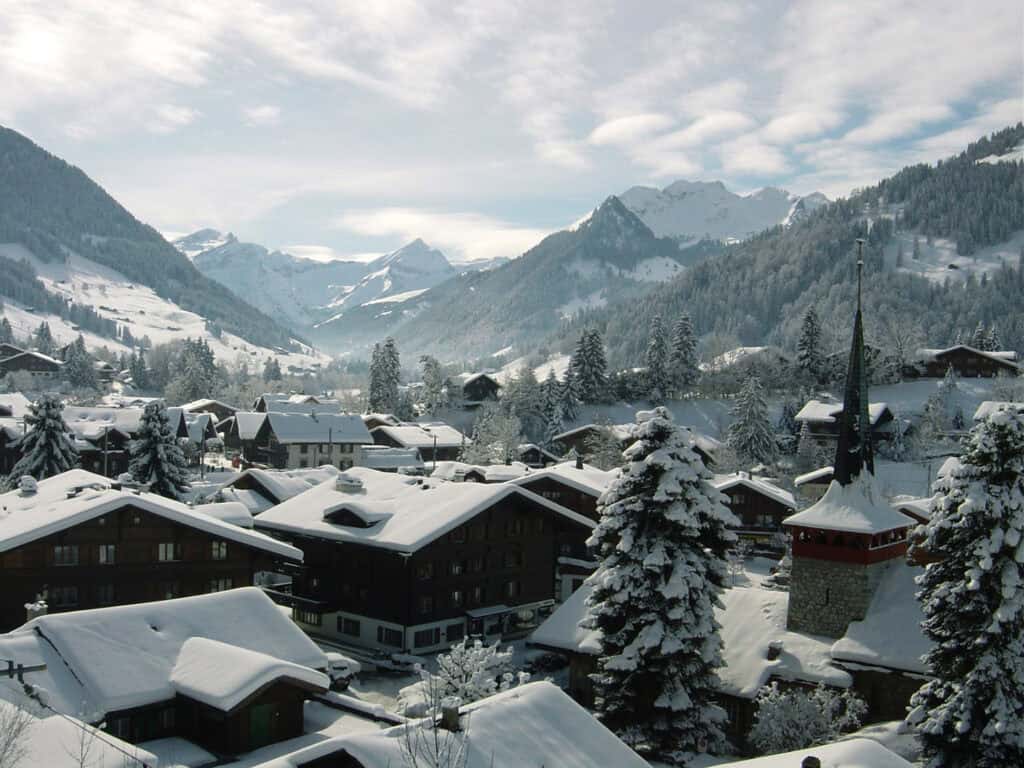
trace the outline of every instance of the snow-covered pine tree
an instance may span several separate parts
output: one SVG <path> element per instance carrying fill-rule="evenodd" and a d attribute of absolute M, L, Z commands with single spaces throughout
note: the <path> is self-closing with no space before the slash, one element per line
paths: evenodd
<path fill-rule="evenodd" d="M 725 505 L 725 496 L 710 486 L 711 475 L 690 445 L 690 432 L 676 426 L 666 408 L 637 413 L 636 440 L 624 453 L 627 465 L 599 502 L 600 521 L 587 544 L 594 548 L 601 564 L 587 582 L 592 588 L 582 625 L 601 631 L 601 651 L 594 679 L 597 711 L 604 724 L 644 755 L 681 762 L 690 754 L 719 748 L 723 741 L 724 712 L 713 702 L 719 685 L 714 671 L 722 665 L 720 630 L 713 613 L 728 577 L 725 557 L 736 537 L 727 527 L 738 522 Z"/>
<path fill-rule="evenodd" d="M 53 337 L 48 323 L 44 321 L 37 328 L 32 337 L 32 344 L 35 349 L 42 354 L 50 356 L 54 355 L 56 351 L 56 343 Z"/>
<path fill-rule="evenodd" d="M 187 463 L 174 431 L 170 426 L 165 405 L 162 401 L 155 401 L 146 405 L 141 419 L 137 438 L 129 444 L 130 459 L 129 472 L 138 483 L 148 484 L 150 492 L 174 499 L 180 499 L 189 488 L 187 477 Z"/>
<path fill-rule="evenodd" d="M 795 750 L 836 741 L 845 733 L 857 728 L 867 713 L 867 705 L 851 691 L 832 689 L 820 684 L 811 692 L 800 688 L 782 689 L 774 682 L 762 688 L 757 697 L 757 708 L 750 734 L 751 743 L 761 752 L 771 754 Z"/>
<path fill-rule="evenodd" d="M 697 344 L 691 319 L 688 314 L 684 313 L 679 317 L 673 328 L 671 344 L 670 365 L 670 375 L 672 385 L 677 393 L 683 393 L 696 384 L 699 378 L 699 373 L 697 350 Z"/>
<path fill-rule="evenodd" d="M 0 320 L 0 343 L 5 343 L 14 344 L 14 337 L 13 328 L 6 317 L 2 317 Z"/>
<path fill-rule="evenodd" d="M 445 382 L 441 366 L 437 359 L 429 355 L 422 355 L 419 360 L 422 369 L 423 390 L 422 403 L 424 415 L 432 415 L 447 405 L 446 401 Z"/>
<path fill-rule="evenodd" d="M 603 339 L 599 331 L 592 329 L 584 333 L 584 343 L 586 366 L 586 375 L 580 375 L 581 401 L 591 403 L 604 401 L 607 396 L 608 379 L 606 358 Z"/>
<path fill-rule="evenodd" d="M 401 379 L 401 366 L 399 352 L 395 341 L 392 337 L 388 337 L 382 346 L 381 355 L 383 379 L 382 380 L 386 406 L 382 411 L 387 412 L 393 412 L 397 409 L 399 401 L 399 387 Z"/>
<path fill-rule="evenodd" d="M 274 382 L 283 380 L 282 374 L 279 362 L 277 358 L 270 358 L 265 362 L 262 374 L 263 381 L 266 383 Z"/>
<path fill-rule="evenodd" d="M 16 487 L 21 477 L 28 475 L 40 480 L 57 475 L 78 465 L 78 453 L 70 437 L 68 428 L 62 417 L 63 403 L 55 395 L 47 394 L 31 405 L 24 419 L 26 433 L 20 440 L 21 459 L 15 464 L 7 478 L 5 487 L 9 489 Z"/>
<path fill-rule="evenodd" d="M 570 361 L 570 365 L 566 369 L 560 391 L 561 395 L 561 410 L 564 421 L 575 421 L 579 414 L 580 398 L 578 380 L 573 366 Z"/>
<path fill-rule="evenodd" d="M 822 347 L 822 334 L 819 319 L 815 309 L 813 306 L 808 309 L 803 318 L 800 335 L 797 345 L 797 367 L 811 383 L 817 384 L 821 381 L 824 371 L 824 361 Z"/>
<path fill-rule="evenodd" d="M 606 471 L 621 467 L 623 463 L 622 445 L 610 422 L 605 419 L 597 424 L 597 429 L 584 441 L 583 448 L 584 459 L 587 463 Z"/>
<path fill-rule="evenodd" d="M 1002 348 L 1002 343 L 997 329 L 995 325 L 993 325 L 987 329 L 984 339 L 983 351 L 1000 351 Z"/>
<path fill-rule="evenodd" d="M 668 347 L 664 325 L 660 315 L 656 315 L 652 320 L 646 356 L 646 381 L 648 398 L 653 403 L 661 403 L 668 397 L 670 388 L 668 368 Z"/>
<path fill-rule="evenodd" d="M 143 353 L 140 349 L 136 349 L 131 358 L 129 364 L 129 370 L 135 390 L 144 390 L 149 388 L 149 380 L 148 371 Z"/>
<path fill-rule="evenodd" d="M 92 357 L 87 351 L 83 337 L 80 333 L 68 350 L 63 372 L 65 377 L 73 387 L 83 389 L 96 389 L 98 385 Z"/>
<path fill-rule="evenodd" d="M 912 549 L 926 551 L 930 562 L 918 580 L 925 619 L 921 627 L 933 644 L 925 659 L 931 678 L 912 698 L 908 721 L 916 727 L 928 768 L 963 766 L 1024 766 L 1024 675 L 1020 672 L 1024 655 L 1024 409 L 1010 406 L 996 411 L 970 431 L 960 464 L 938 480 L 930 518 Z"/>
<path fill-rule="evenodd" d="M 801 423 L 797 446 L 796 458 L 797 466 L 802 472 L 806 472 L 816 468 L 819 455 L 818 447 L 811 435 L 809 423 L 805 421 Z"/>
<path fill-rule="evenodd" d="M 553 448 L 555 436 L 562 432 L 562 416 L 561 387 L 553 369 L 550 369 L 547 377 L 542 386 L 543 390 L 543 408 L 544 430 L 542 447 L 548 450 Z"/>
<path fill-rule="evenodd" d="M 728 429 L 727 440 L 730 447 L 742 458 L 761 463 L 770 463 L 776 458 L 777 446 L 767 414 L 767 404 L 759 379 L 752 375 L 743 386 L 731 411 L 733 420 Z"/>
<path fill-rule="evenodd" d="M 382 347 L 380 343 L 375 343 L 372 351 L 369 369 L 369 411 L 377 413 L 386 412 L 386 398 L 385 375 Z"/>
<path fill-rule="evenodd" d="M 532 367 L 524 364 L 513 379 L 508 382 L 504 390 L 502 402 L 506 409 L 518 417 L 523 432 L 529 440 L 539 442 L 543 440 L 545 428 L 544 400 L 545 396 L 543 389 L 537 380 Z"/>
<path fill-rule="evenodd" d="M 971 337 L 970 346 L 976 349 L 983 350 L 986 342 L 986 336 L 987 332 L 983 322 L 979 321 Z"/>

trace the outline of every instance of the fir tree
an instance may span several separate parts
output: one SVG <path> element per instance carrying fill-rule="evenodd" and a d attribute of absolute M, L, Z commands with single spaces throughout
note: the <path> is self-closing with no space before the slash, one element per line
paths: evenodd
<path fill-rule="evenodd" d="M 699 372 L 696 340 L 692 323 L 689 315 L 684 313 L 677 321 L 673 328 L 670 361 L 671 380 L 676 392 L 682 393 L 695 385 L 699 378 Z"/>
<path fill-rule="evenodd" d="M 818 447 L 811 434 L 809 423 L 804 420 L 801 424 L 797 445 L 797 465 L 800 470 L 805 472 L 816 468 L 818 463 L 819 453 Z"/>
<path fill-rule="evenodd" d="M 987 329 L 983 342 L 983 351 L 1000 351 L 1002 348 L 1002 343 L 997 328 L 993 325 Z"/>
<path fill-rule="evenodd" d="M 43 355 L 53 356 L 56 351 L 56 343 L 52 335 L 49 325 L 44 320 L 37 328 L 33 336 L 32 343 L 34 348 Z"/>
<path fill-rule="evenodd" d="M 727 442 L 739 457 L 761 463 L 769 463 L 776 458 L 776 444 L 767 413 L 767 405 L 759 379 L 752 375 L 744 385 L 731 412 L 733 420 L 728 429 Z"/>
<path fill-rule="evenodd" d="M 736 538 L 726 527 L 737 522 L 724 503 L 725 497 L 710 485 L 711 475 L 690 446 L 690 433 L 675 426 L 667 409 L 637 413 L 636 440 L 625 452 L 626 467 L 599 501 L 600 522 L 587 544 L 596 550 L 601 565 L 587 581 L 592 588 L 582 626 L 600 630 L 601 648 L 595 680 L 595 706 L 602 722 L 642 754 L 678 762 L 693 753 L 717 749 L 723 742 L 724 712 L 714 703 L 719 683 L 715 671 L 722 664 L 719 628 L 713 612 L 727 580 L 726 554 Z"/>
<path fill-rule="evenodd" d="M 369 408 L 371 412 L 379 413 L 387 412 L 387 396 L 385 384 L 385 374 L 382 347 L 380 343 L 375 343 L 372 351 L 369 369 Z"/>
<path fill-rule="evenodd" d="M 428 415 L 432 415 L 446 406 L 447 401 L 444 378 L 440 364 L 434 356 L 422 355 L 420 361 L 423 384 L 423 394 L 422 398 L 423 412 Z"/>
<path fill-rule="evenodd" d="M 74 388 L 96 389 L 98 385 L 92 358 L 86 348 L 83 336 L 79 334 L 76 339 L 69 347 L 63 371 L 65 377 Z"/>
<path fill-rule="evenodd" d="M 128 445 L 131 457 L 129 471 L 137 482 L 147 484 L 151 492 L 173 499 L 180 499 L 189 488 L 186 471 L 187 463 L 168 418 L 166 409 L 162 401 L 155 401 L 146 405 L 141 419 L 137 438 Z"/>
<path fill-rule="evenodd" d="M 9 321 L 5 316 L 0 319 L 0 343 L 14 344 L 14 336 L 13 329 Z"/>
<path fill-rule="evenodd" d="M 983 322 L 979 322 L 972 335 L 971 339 L 970 346 L 976 349 L 983 350 L 986 343 L 986 330 Z"/>
<path fill-rule="evenodd" d="M 502 402 L 507 411 L 514 414 L 520 421 L 522 430 L 531 441 L 542 442 L 545 428 L 544 395 L 531 366 L 523 365 L 516 376 L 508 382 L 504 390 Z"/>
<path fill-rule="evenodd" d="M 824 359 L 822 349 L 821 329 L 817 313 L 814 307 L 810 307 L 805 314 L 802 322 L 801 331 L 797 346 L 797 367 L 804 375 L 806 379 L 816 384 L 821 382 L 824 372 Z"/>
<path fill-rule="evenodd" d="M 399 387 L 401 379 L 401 367 L 399 351 L 393 337 L 388 337 L 381 348 L 382 378 L 382 390 L 385 400 L 383 412 L 393 412 L 398 408 L 399 394 Z"/>
<path fill-rule="evenodd" d="M 598 368 L 598 360 L 594 358 L 597 348 L 591 335 L 597 331 L 584 330 L 571 357 L 570 365 L 573 370 L 578 386 L 580 401 L 584 403 L 596 403 L 602 398 L 604 391 L 603 371 Z M 603 346 L 600 352 L 603 356 Z"/>
<path fill-rule="evenodd" d="M 262 374 L 262 380 L 266 383 L 281 381 L 283 378 L 279 362 L 277 358 L 270 358 L 265 362 Z"/>
<path fill-rule="evenodd" d="M 137 349 L 133 354 L 129 363 L 129 369 L 134 388 L 138 390 L 145 390 L 149 388 L 150 384 L 148 370 L 144 356 L 141 349 Z"/>
<path fill-rule="evenodd" d="M 575 421 L 578 417 L 579 412 L 580 398 L 578 382 L 573 365 L 570 363 L 566 370 L 560 391 L 561 395 L 561 410 L 563 419 L 570 422 Z"/>
<path fill-rule="evenodd" d="M 606 471 L 621 467 L 623 463 L 623 451 L 621 443 L 610 423 L 606 421 L 598 424 L 596 429 L 584 440 L 583 452 L 586 462 Z"/>
<path fill-rule="evenodd" d="M 176 374 L 166 388 L 166 398 L 173 402 L 188 402 L 210 396 L 214 389 L 217 377 L 217 370 L 214 354 L 204 339 L 196 339 L 186 338 L 181 355 L 178 361 Z"/>
<path fill-rule="evenodd" d="M 543 385 L 543 405 L 544 431 L 542 447 L 548 450 L 553 448 L 556 436 L 562 432 L 562 415 L 561 388 L 552 367 Z"/>
<path fill-rule="evenodd" d="M 664 326 L 660 315 L 656 315 L 652 321 L 650 335 L 646 355 L 646 379 L 648 399 L 653 403 L 661 403 L 669 396 L 668 349 Z"/>
<path fill-rule="evenodd" d="M 22 456 L 12 469 L 7 480 L 7 489 L 15 488 L 22 476 L 31 476 L 39 480 L 58 475 L 78 465 L 78 453 L 71 439 L 68 428 L 62 417 L 63 403 L 54 395 L 47 394 L 31 405 L 24 419 L 26 432 L 19 443 Z"/>
<path fill-rule="evenodd" d="M 932 678 L 913 696 L 908 720 L 916 727 L 929 768 L 1024 765 L 1024 680 L 1020 672 L 1024 651 L 1024 448 L 1024 409 L 1010 407 L 996 411 L 970 432 L 960 464 L 938 480 L 930 517 L 914 547 L 927 553 L 929 564 L 917 579 L 925 617 L 922 628 L 933 645 L 924 658 Z"/>

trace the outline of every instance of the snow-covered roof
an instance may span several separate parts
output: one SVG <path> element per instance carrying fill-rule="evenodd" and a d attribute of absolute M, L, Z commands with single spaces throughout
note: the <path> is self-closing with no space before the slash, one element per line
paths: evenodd
<path fill-rule="evenodd" d="M 205 412 L 214 407 L 218 407 L 234 413 L 237 409 L 235 407 L 218 400 L 205 398 L 193 401 L 184 404 L 180 406 L 183 411 L 190 413 L 198 413 Z"/>
<path fill-rule="evenodd" d="M 326 464 L 318 467 L 287 470 L 271 470 L 255 468 L 247 469 L 224 485 L 221 490 L 226 491 L 230 489 L 242 492 L 234 486 L 254 484 L 256 492 L 271 502 L 271 506 L 287 500 L 323 482 L 334 479 L 341 471 L 331 465 Z"/>
<path fill-rule="evenodd" d="M 858 738 L 808 748 L 741 761 L 721 764 L 719 768 L 799 768 L 804 758 L 812 755 L 820 759 L 821 768 L 913 768 L 912 764 L 876 741 L 864 738 Z"/>
<path fill-rule="evenodd" d="M 204 504 L 197 506 L 195 510 L 229 524 L 248 529 L 253 528 L 253 514 L 245 504 L 237 499 L 228 501 Z"/>
<path fill-rule="evenodd" d="M 833 480 L 823 497 L 809 508 L 788 517 L 783 521 L 783 525 L 825 529 L 855 533 L 874 534 L 912 526 L 916 524 L 914 520 L 894 509 L 886 502 L 872 475 L 866 471 L 845 486 Z"/>
<path fill-rule="evenodd" d="M 389 413 L 380 413 L 375 412 L 371 413 L 362 414 L 361 418 L 366 422 L 374 421 L 378 421 L 382 423 L 398 426 L 401 422 L 397 417 Z"/>
<path fill-rule="evenodd" d="M 271 411 L 266 414 L 269 426 L 279 443 L 297 443 L 372 444 L 373 440 L 359 415 L 335 413 L 280 413 Z"/>
<path fill-rule="evenodd" d="M 63 366 L 63 362 L 47 355 L 34 351 L 24 351 L 8 357 L 3 358 L 1 362 L 6 366 L 16 361 L 21 361 L 27 358 L 34 358 L 58 367 Z"/>
<path fill-rule="evenodd" d="M 239 440 L 254 440 L 265 422 L 267 417 L 267 413 L 256 412 L 238 411 L 233 416 L 235 427 Z"/>
<path fill-rule="evenodd" d="M 464 719 L 468 716 L 468 740 L 465 765 L 492 768 L 518 768 L 546 766 L 561 768 L 593 768 L 597 766 L 614 766 L 618 768 L 648 768 L 648 764 L 588 712 L 552 683 L 543 681 L 524 684 L 460 708 Z M 394 768 L 405 764 L 403 749 L 409 727 L 416 728 L 421 724 L 414 723 L 382 731 L 357 733 L 328 740 L 286 756 L 275 759 L 253 768 L 295 768 L 334 754 L 347 754 L 365 768 Z"/>
<path fill-rule="evenodd" d="M 59 475 L 39 481 L 35 493 L 25 496 L 19 489 L 0 495 L 0 552 L 9 551 L 25 544 L 115 511 L 129 505 L 179 524 L 188 526 L 222 538 L 292 560 L 302 561 L 302 551 L 258 532 L 245 530 L 205 514 L 198 508 L 191 508 L 179 502 L 152 493 L 113 489 L 108 478 L 80 469 L 73 469 Z"/>
<path fill-rule="evenodd" d="M 834 473 L 834 466 L 826 466 L 798 476 L 794 477 L 794 485 L 797 487 L 826 478 L 830 478 Z"/>
<path fill-rule="evenodd" d="M 984 420 L 994 413 L 1000 410 L 1024 410 L 1024 403 L 1009 401 L 983 401 L 978 407 L 975 412 L 973 418 L 976 423 Z"/>
<path fill-rule="evenodd" d="M 584 493 L 597 497 L 603 493 L 617 476 L 615 471 L 605 471 L 590 465 L 584 464 L 582 469 L 577 469 L 575 461 L 566 461 L 541 469 L 534 470 L 509 482 L 521 485 L 545 478 L 560 482 Z"/>
<path fill-rule="evenodd" d="M 931 508 L 933 497 L 927 497 L 923 498 L 903 498 L 895 501 L 891 504 L 894 508 L 912 517 L 921 521 L 926 521 L 930 519 L 931 513 Z"/>
<path fill-rule="evenodd" d="M 839 661 L 867 664 L 916 673 L 925 673 L 927 669 L 921 658 L 932 646 L 920 628 L 925 616 L 916 595 L 918 588 L 913 579 L 924 571 L 901 561 L 890 563 L 882 575 L 864 619 L 851 622 L 844 636 L 834 643 L 831 650 L 832 658 Z"/>
<path fill-rule="evenodd" d="M 337 477 L 340 482 L 344 477 L 346 490 L 339 490 L 339 482 L 326 482 L 264 512 L 256 518 L 256 528 L 295 533 L 331 540 L 349 542 L 403 552 L 413 552 L 452 530 L 508 496 L 519 494 L 525 499 L 588 528 L 595 526 L 592 521 L 526 490 L 510 484 L 453 483 L 443 481 L 418 479 L 356 467 Z M 344 512 L 361 521 L 363 527 L 330 521 Z"/>
<path fill-rule="evenodd" d="M 24 423 L 21 419 L 10 417 L 0 417 L 0 431 L 5 435 L 7 440 L 10 441 L 17 439 L 23 435 Z"/>
<path fill-rule="evenodd" d="M 92 407 L 66 406 L 62 413 L 64 421 L 77 438 L 92 441 L 101 440 L 107 431 L 117 431 L 126 437 L 134 437 L 138 432 L 143 414 L 143 408 L 127 407 Z"/>
<path fill-rule="evenodd" d="M 824 402 L 813 399 L 807 402 L 794 417 L 795 421 L 826 424 L 835 423 L 838 417 L 842 414 L 843 406 L 842 402 Z M 872 426 L 876 425 L 880 419 L 889 409 L 887 404 L 883 402 L 870 403 L 868 407 L 869 419 Z"/>
<path fill-rule="evenodd" d="M 28 413 L 31 401 L 20 392 L 0 393 L 0 415 L 6 415 L 18 419 L 22 418 Z"/>
<path fill-rule="evenodd" d="M 181 407 L 166 407 L 166 413 L 170 427 L 175 433 L 177 437 L 188 437 L 188 427 L 185 413 Z"/>
<path fill-rule="evenodd" d="M 464 479 L 467 474 L 471 472 L 476 473 L 484 477 L 485 482 L 492 483 L 509 481 L 531 473 L 531 468 L 521 462 L 511 462 L 510 464 L 478 465 L 455 461 L 438 461 L 431 473 L 431 477 L 444 480 L 457 481 Z"/>
<path fill-rule="evenodd" d="M 40 670 L 26 674 L 25 680 L 45 692 L 45 702 L 58 711 L 93 722 L 98 721 L 103 713 L 97 712 L 81 682 L 65 664 L 53 646 L 31 629 L 20 628 L 5 634 L 0 634 L 0 659 L 14 659 L 26 667 L 46 667 Z M 16 679 L 8 679 L 4 674 L 0 679 L 0 700 L 13 702 L 25 708 L 31 708 L 33 704 Z"/>
<path fill-rule="evenodd" d="M 716 476 L 712 484 L 718 491 L 724 491 L 737 486 L 741 486 L 774 500 L 781 504 L 794 509 L 796 508 L 796 501 L 791 493 L 762 478 L 752 477 L 745 473 L 735 473 L 727 475 Z"/>
<path fill-rule="evenodd" d="M 215 433 L 215 429 L 214 416 L 209 413 L 194 413 L 186 411 L 182 411 L 184 416 L 188 432 L 188 439 L 193 443 L 198 445 L 205 439 L 210 439 Z"/>
<path fill-rule="evenodd" d="M 1008 350 L 985 351 L 966 345 L 957 345 L 943 349 L 925 348 L 917 350 L 917 358 L 923 361 L 934 360 L 955 351 L 961 350 L 1005 364 L 1015 368 L 1019 367 L 1016 363 L 1018 357 L 1016 351 Z"/>
<path fill-rule="evenodd" d="M 574 437 L 583 432 L 594 431 L 602 429 L 606 429 L 610 430 L 615 438 L 620 441 L 624 442 L 632 438 L 633 430 L 635 425 L 631 424 L 605 424 L 587 423 L 568 430 L 553 437 L 553 442 L 561 442 Z"/>
<path fill-rule="evenodd" d="M 386 435 L 403 447 L 416 448 L 434 448 L 456 448 L 472 442 L 458 430 L 451 426 L 442 422 L 420 423 L 412 423 L 404 422 L 397 426 L 390 426 L 384 425 L 376 427 L 372 430 L 372 434 L 382 434 Z"/>
<path fill-rule="evenodd" d="M 722 692 L 750 699 L 772 678 L 847 687 L 852 684 L 851 675 L 831 664 L 832 639 L 793 632 L 786 629 L 789 594 L 785 592 L 752 588 L 733 587 L 722 594 L 722 606 L 715 609 L 715 616 L 721 626 L 724 666 L 718 671 Z M 530 642 L 537 645 L 591 655 L 600 653 L 600 631 L 580 629 L 578 623 L 586 614 L 585 600 L 593 588 L 585 582 L 531 635 Z M 780 643 L 783 650 L 775 660 L 768 659 L 769 644 Z"/>
<path fill-rule="evenodd" d="M 478 372 L 474 373 L 470 372 L 463 372 L 454 377 L 463 387 L 474 381 L 482 378 L 486 378 L 490 380 L 499 387 L 501 387 L 501 385 L 497 378 L 495 373 L 483 372 Z"/>
<path fill-rule="evenodd" d="M 341 402 L 336 399 L 321 398 L 317 396 L 300 394 L 268 393 L 260 396 L 256 402 L 263 405 L 264 409 L 268 412 L 319 414 L 341 413 Z"/>
<path fill-rule="evenodd" d="M 260 589 L 249 587 L 228 591 L 164 601 L 45 615 L 32 620 L 23 629 L 35 631 L 52 646 L 77 680 L 90 707 L 99 715 L 171 699 L 176 695 L 171 676 L 182 648 L 190 638 L 206 638 L 313 669 L 327 669 L 327 657 Z M 231 674 L 226 666 L 218 674 Z M 78 691 L 74 688 L 65 698 Z"/>
<path fill-rule="evenodd" d="M 329 688 L 330 681 L 326 674 L 304 666 L 257 651 L 203 637 L 190 637 L 181 645 L 169 679 L 172 688 L 179 694 L 208 705 L 223 712 L 230 712 L 250 696 L 275 681 L 290 680 L 314 691 L 323 692 Z"/>
<path fill-rule="evenodd" d="M 365 446 L 361 449 L 359 462 L 360 466 L 378 470 L 395 469 L 409 469 L 422 470 L 425 466 L 417 449 L 409 448 L 400 448 L 372 445 L 374 446 Z"/>

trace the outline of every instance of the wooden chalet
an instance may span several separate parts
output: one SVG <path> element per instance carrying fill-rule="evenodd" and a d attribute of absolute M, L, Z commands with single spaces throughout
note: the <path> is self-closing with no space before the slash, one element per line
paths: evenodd
<path fill-rule="evenodd" d="M 6 359 L 25 352 L 26 350 L 13 344 L 6 342 L 0 342 L 0 360 Z"/>
<path fill-rule="evenodd" d="M 824 402 L 813 399 L 807 402 L 794 417 L 798 424 L 807 423 L 811 435 L 816 441 L 826 443 L 834 442 L 838 438 L 844 410 L 842 402 Z M 872 440 L 876 441 L 889 439 L 895 426 L 895 416 L 886 403 L 869 403 L 868 410 Z"/>
<path fill-rule="evenodd" d="M 266 393 L 261 395 L 254 401 L 252 411 L 263 413 L 276 412 L 280 413 L 337 414 L 341 412 L 341 402 L 335 399 L 303 394 Z"/>
<path fill-rule="evenodd" d="M 796 511 L 797 503 L 792 494 L 768 481 L 745 472 L 716 477 L 712 485 L 727 496 L 729 508 L 740 521 L 740 526 L 735 530 L 740 537 L 758 546 L 768 548 L 777 547 L 778 535 L 783 532 L 782 521 Z"/>
<path fill-rule="evenodd" d="M 794 478 L 794 486 L 797 492 L 804 501 L 811 503 L 818 501 L 824 494 L 834 478 L 834 470 L 832 466 L 826 466 L 798 476 Z"/>
<path fill-rule="evenodd" d="M 903 372 L 908 377 L 943 378 L 950 366 L 959 378 L 991 378 L 999 375 L 1016 376 L 1021 372 L 1016 351 L 984 351 L 965 345 L 956 345 L 945 349 L 922 349 L 917 351 L 917 360 Z"/>
<path fill-rule="evenodd" d="M 496 401 L 499 397 L 502 386 L 492 374 L 482 372 L 478 373 L 464 373 L 455 378 L 461 388 L 461 398 L 463 407 L 477 407 L 488 401 Z"/>
<path fill-rule="evenodd" d="M 303 554 L 293 547 L 269 537 L 222 522 L 186 505 L 154 494 L 128 490 L 102 476 L 76 468 L 62 474 L 0 495 L 0 504 L 7 512 L 0 519 L 0 628 L 9 629 L 25 622 L 25 605 L 43 597 L 52 612 L 144 602 L 217 591 L 253 584 L 254 573 L 275 569 L 283 562 L 300 562 Z"/>
<path fill-rule="evenodd" d="M 140 407 L 95 406 L 91 407 L 68 406 L 63 409 L 63 418 L 73 436 L 82 468 L 114 478 L 127 471 L 130 463 L 129 445 L 138 435 L 144 410 Z M 183 412 L 179 409 L 168 408 L 167 413 L 170 426 L 178 439 L 190 436 Z"/>
<path fill-rule="evenodd" d="M 288 541 L 304 551 L 304 565 L 293 568 L 292 595 L 281 598 L 293 605 L 295 621 L 312 633 L 385 652 L 429 652 L 446 648 L 470 634 L 493 640 L 534 627 L 555 602 L 560 558 L 587 558 L 586 541 L 595 523 L 542 497 L 511 484 L 453 483 L 384 473 L 356 467 L 255 517 L 255 527 Z"/>
<path fill-rule="evenodd" d="M 220 761 L 303 735 L 304 701 L 329 690 L 328 658 L 258 589 L 249 588 L 140 605 L 40 616 L 14 632 L 0 636 L 0 652 L 46 668 L 25 677 L 27 681 L 46 689 L 48 706 L 63 714 L 83 716 L 92 723 L 103 723 L 105 732 L 130 744 L 175 738 L 204 749 Z"/>
<path fill-rule="evenodd" d="M 217 400 L 209 399 L 201 399 L 180 405 L 181 409 L 186 413 L 196 414 L 201 413 L 208 413 L 213 414 L 216 423 L 220 423 L 234 415 L 238 409 L 232 406 Z"/>
<path fill-rule="evenodd" d="M 362 418 L 367 429 L 372 432 L 376 427 L 385 426 L 399 426 L 402 422 L 392 414 L 377 413 L 362 414 Z"/>
<path fill-rule="evenodd" d="M 541 468 L 564 461 L 565 456 L 560 456 L 537 445 L 532 443 L 527 443 L 518 446 L 518 460 L 530 467 L 535 468 Z"/>
<path fill-rule="evenodd" d="M 210 500 L 225 502 L 233 501 L 242 503 L 252 515 L 257 515 L 300 494 L 321 483 L 334 479 L 339 473 L 338 469 L 330 465 L 323 465 L 315 468 L 288 470 L 269 470 L 258 468 L 250 468 L 245 470 L 235 478 L 220 487 Z"/>
<path fill-rule="evenodd" d="M 339 413 L 324 413 L 278 412 L 256 413 L 239 411 L 222 426 L 226 448 L 238 451 L 246 462 L 282 469 L 314 468 L 328 463 L 344 470 L 358 462 L 360 446 L 374 444 L 373 439 L 359 416 Z"/>
<path fill-rule="evenodd" d="M 589 423 L 568 430 L 554 437 L 553 443 L 561 447 L 566 456 L 575 455 L 586 457 L 590 452 L 588 445 L 602 430 L 610 430 L 617 443 L 623 450 L 634 441 L 632 424 L 603 424 Z M 707 467 L 712 467 L 715 462 L 715 455 L 722 445 L 719 441 L 691 429 L 690 433 L 692 437 L 691 448 L 696 452 Z"/>
<path fill-rule="evenodd" d="M 374 427 L 370 432 L 374 443 L 381 446 L 416 450 L 424 463 L 435 463 L 441 461 L 453 461 L 457 459 L 463 447 L 471 441 L 460 431 L 442 422 L 428 422 L 420 423 L 402 422 L 397 425 L 382 425 Z"/>
<path fill-rule="evenodd" d="M 607 472 L 577 460 L 559 463 L 543 469 L 531 471 L 509 481 L 544 498 L 559 504 L 597 523 L 598 517 L 596 509 L 598 499 L 615 477 L 615 473 Z"/>
<path fill-rule="evenodd" d="M 53 386 L 60 380 L 63 363 L 49 356 L 33 351 L 21 351 L 11 356 L 0 359 L 0 377 L 19 372 L 25 372 L 31 376 L 35 388 L 40 389 Z"/>

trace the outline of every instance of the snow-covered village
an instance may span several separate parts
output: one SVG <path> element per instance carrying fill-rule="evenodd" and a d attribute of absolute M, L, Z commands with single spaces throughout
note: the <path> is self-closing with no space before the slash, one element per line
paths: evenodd
<path fill-rule="evenodd" d="M 0 629 L 0 768 L 1010 768 L 1024 765 L 1024 5 L 1010 0 L 824 3 L 433 2 L 333 3 L 32 0 L 0 6 Z"/>

